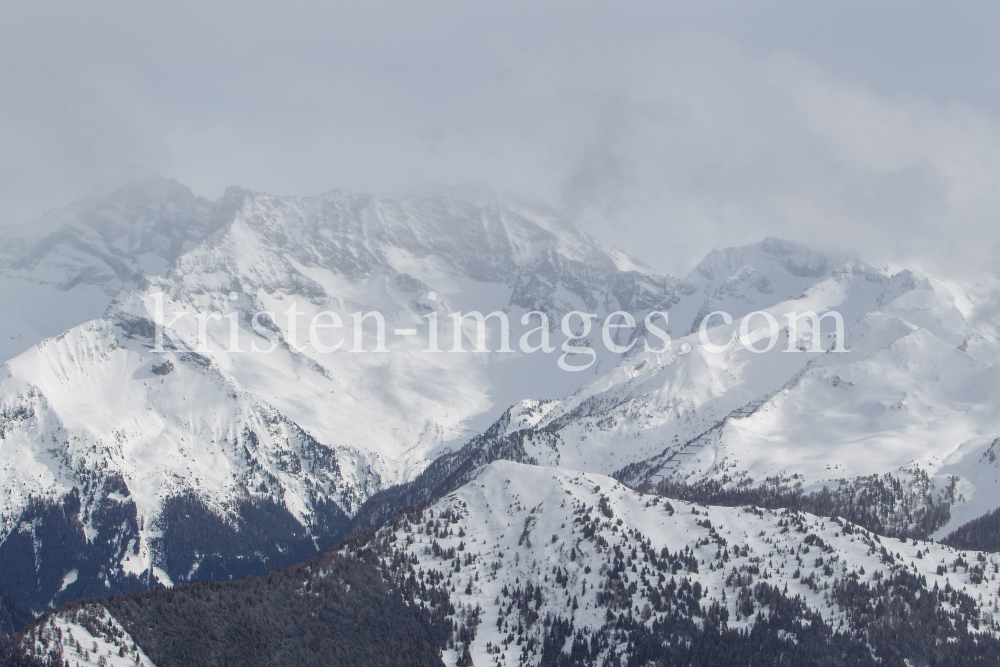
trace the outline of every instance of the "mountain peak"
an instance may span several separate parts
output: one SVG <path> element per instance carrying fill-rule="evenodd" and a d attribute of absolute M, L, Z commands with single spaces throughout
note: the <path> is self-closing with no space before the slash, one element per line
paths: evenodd
<path fill-rule="evenodd" d="M 705 281 L 723 280 L 747 268 L 760 273 L 772 273 L 778 266 L 791 275 L 800 278 L 819 279 L 839 262 L 824 253 L 818 252 L 803 244 L 775 237 L 767 237 L 761 241 L 745 246 L 713 249 L 685 279 L 690 282 L 701 283 Z"/>

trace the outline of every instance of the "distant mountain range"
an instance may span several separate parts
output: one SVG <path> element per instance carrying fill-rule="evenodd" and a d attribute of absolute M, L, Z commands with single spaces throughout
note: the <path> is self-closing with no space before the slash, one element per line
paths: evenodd
<path fill-rule="evenodd" d="M 6 230 L 0 249 L 0 303 L 7 314 L 0 333 L 0 567 L 0 585 L 12 605 L 38 613 L 73 601 L 201 580 L 232 581 L 310 560 L 357 531 L 368 531 L 337 557 L 356 559 L 373 549 L 394 563 L 434 562 L 444 580 L 420 574 L 421 593 L 448 580 L 453 630 L 469 626 L 470 608 L 486 625 L 472 636 L 439 635 L 447 663 L 558 664 L 547 643 L 560 641 L 570 663 L 584 627 L 579 665 L 636 659 L 634 638 L 676 622 L 679 604 L 704 632 L 709 614 L 749 633 L 770 587 L 789 595 L 800 634 L 807 616 L 831 630 L 860 621 L 855 586 L 963 590 L 929 611 L 952 624 L 940 641 L 963 644 L 962 633 L 996 632 L 995 559 L 924 542 L 970 524 L 952 539 L 959 548 L 989 547 L 994 519 L 968 523 L 1000 507 L 1000 312 L 947 278 L 835 256 L 771 237 L 751 246 L 713 251 L 684 279 L 669 277 L 584 234 L 552 211 L 456 189 L 401 200 L 338 191 L 311 198 L 278 197 L 232 188 L 212 203 L 173 181 L 152 178 L 54 211 L 28 227 Z M 594 327 L 575 343 L 593 351 L 594 363 L 581 372 L 560 370 L 564 317 L 573 310 L 594 315 Z M 464 319 L 455 353 L 451 314 L 502 311 L 510 321 L 512 353 L 503 352 L 492 320 L 485 352 L 475 352 L 476 322 Z M 334 352 L 304 343 L 320 312 L 333 313 L 345 326 L 324 339 Z M 842 340 L 827 317 L 814 339 L 808 318 L 797 320 L 800 338 L 789 342 L 788 312 L 842 317 Z M 544 313 L 554 351 L 526 353 L 517 341 L 540 322 Z M 170 653 L 118 643 L 130 663 L 180 664 Z M 382 316 L 388 353 L 377 353 L 374 317 L 353 338 L 353 313 Z M 609 331 L 600 323 L 619 310 L 632 315 L 636 326 Z M 645 323 L 652 312 L 673 343 L 663 350 Z M 629 617 L 630 649 L 614 642 L 620 613 Z M 881 640 L 853 630 L 849 639 L 881 655 Z M 49 656 L 48 647 L 19 640 L 19 655 Z M 400 512 L 422 504 L 424 516 L 404 530 Z M 403 600 L 414 605 L 411 591 L 383 571 Z M 528 581 L 543 599 L 529 618 Z M 77 606 L 57 622 L 81 628 Z M 427 353 L 434 318 L 441 352 Z M 119 624 L 129 625 L 124 607 L 107 608 Z M 777 322 L 768 352 L 768 323 L 761 310 Z"/>

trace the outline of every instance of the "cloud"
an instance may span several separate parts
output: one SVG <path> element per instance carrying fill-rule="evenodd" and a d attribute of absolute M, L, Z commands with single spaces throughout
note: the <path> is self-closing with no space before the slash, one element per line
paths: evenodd
<path fill-rule="evenodd" d="M 881 96 L 859 85 L 839 81 L 809 61 L 789 53 L 751 58 L 731 40 L 714 35 L 683 33 L 637 45 L 599 43 L 550 45 L 511 62 L 503 75 L 467 109 L 444 122 L 434 137 L 434 165 L 446 181 L 469 174 L 551 202 L 590 231 L 621 246 L 648 262 L 680 273 L 712 246 L 754 242 L 769 234 L 865 254 L 875 260 L 907 261 L 917 257 L 951 270 L 980 266 L 995 253 L 998 236 L 994 222 L 1000 212 L 1000 124 L 995 114 L 957 103 L 936 103 L 925 98 Z"/>
<path fill-rule="evenodd" d="M 20 6 L 10 10 L 0 34 L 0 85 L 7 92 L 0 101 L 0 217 L 15 222 L 94 188 L 111 187 L 139 167 L 170 175 L 213 198 L 229 183 L 287 194 L 311 194 L 338 187 L 399 194 L 426 182 L 478 182 L 553 205 L 593 234 L 677 275 L 715 246 L 751 243 L 769 234 L 864 254 L 874 260 L 925 261 L 949 271 L 974 270 L 997 256 L 1000 240 L 1000 118 L 993 108 L 960 101 L 943 82 L 909 92 L 887 84 L 885 63 L 845 67 L 856 50 L 845 43 L 838 54 L 828 41 L 810 52 L 805 34 L 823 35 L 823 25 L 783 27 L 766 16 L 795 11 L 780 2 L 748 15 L 739 2 L 711 15 L 684 3 L 636 3 L 623 11 L 596 4 L 512 4 L 505 10 L 479 3 L 283 5 L 181 2 L 160 6 L 108 3 L 65 7 L 57 14 Z M 889 56 L 915 48 L 897 40 L 882 47 Z M 827 20 L 847 32 L 851 24 L 841 14 Z"/>

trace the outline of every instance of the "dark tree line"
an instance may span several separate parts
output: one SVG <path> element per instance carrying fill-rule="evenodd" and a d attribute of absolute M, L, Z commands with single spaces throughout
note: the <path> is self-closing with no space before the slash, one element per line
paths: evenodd
<path fill-rule="evenodd" d="M 726 480 L 708 480 L 694 484 L 666 480 L 639 490 L 673 498 L 710 505 L 735 506 L 751 505 L 771 509 L 791 509 L 828 517 L 842 517 L 875 533 L 888 536 L 924 539 L 950 519 L 950 504 L 946 501 L 935 501 L 929 486 L 929 480 L 918 479 L 917 493 L 908 490 L 898 478 L 889 474 L 860 477 L 849 481 L 842 480 L 841 485 L 834 489 L 826 487 L 817 492 L 806 493 L 796 487 L 778 483 L 754 486 L 729 485 Z M 953 489 L 945 489 L 945 498 L 949 496 Z M 926 487 L 923 492 L 918 491 L 920 486 Z"/>
<path fill-rule="evenodd" d="M 955 548 L 994 552 L 1000 551 L 1000 508 L 999 508 L 961 526 L 941 541 Z"/>
<path fill-rule="evenodd" d="M 332 551 L 312 561 L 268 574 L 233 582 L 199 582 L 106 599 L 89 599 L 61 607 L 21 631 L 6 649 L 0 661 L 3 666 L 26 665 L 63 666 L 72 649 L 54 641 L 43 655 L 23 648 L 31 642 L 21 640 L 42 635 L 50 614 L 77 614 L 98 604 L 111 613 L 137 644 L 159 667 L 226 666 L 241 667 L 305 665 L 366 667 L 388 665 L 441 666 L 440 651 L 449 644 L 456 629 L 449 617 L 455 613 L 445 586 L 418 585 L 412 562 L 389 542 L 366 544 L 372 532 L 347 544 L 347 554 Z M 442 573 L 421 573 L 421 579 L 443 578 Z"/>
<path fill-rule="evenodd" d="M 47 609 L 50 602 L 66 602 L 84 597 L 119 592 L 124 593 L 144 590 L 147 586 L 144 580 L 112 568 L 127 548 L 138 549 L 139 530 L 135 504 L 127 497 L 129 492 L 122 478 L 113 476 L 102 480 L 98 487 L 87 483 L 83 489 L 84 495 L 94 497 L 94 502 L 86 509 L 88 516 L 84 516 L 80 493 L 75 489 L 56 502 L 37 498 L 31 499 L 19 518 L 15 529 L 0 544 L 0 587 L 22 604 L 37 611 Z M 75 570 L 75 581 L 64 586 L 65 576 Z M 95 533 L 89 540 L 83 528 L 87 522 Z M 112 499 L 113 493 L 125 498 L 124 502 Z"/>
<path fill-rule="evenodd" d="M 21 604 L 14 598 L 0 588 L 0 647 L 1 649 L 16 631 L 32 622 L 34 617 L 30 610 Z"/>

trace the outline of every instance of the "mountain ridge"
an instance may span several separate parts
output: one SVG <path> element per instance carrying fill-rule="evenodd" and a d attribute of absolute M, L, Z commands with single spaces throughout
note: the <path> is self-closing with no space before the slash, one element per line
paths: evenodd
<path fill-rule="evenodd" d="M 580 232 L 549 211 L 449 194 L 398 200 L 340 191 L 309 198 L 271 196 L 232 187 L 212 204 L 169 182 L 164 187 L 198 212 L 196 239 L 155 231 L 185 207 L 87 203 L 95 211 L 128 211 L 139 232 L 131 236 L 116 217 L 107 238 L 138 267 L 98 315 L 39 342 L 4 364 L 0 385 L 0 559 L 10 574 L 0 585 L 37 611 L 69 600 L 201 579 L 242 578 L 308 559 L 357 529 L 377 525 L 412 504 L 432 501 L 470 482 L 481 466 L 503 459 L 612 475 L 634 487 L 721 505 L 759 504 L 838 513 L 869 528 L 914 538 L 938 537 L 995 508 L 995 462 L 984 457 L 1000 431 L 995 421 L 997 344 L 994 314 L 946 280 L 818 252 L 778 239 L 712 253 L 684 280 L 657 273 Z M 503 311 L 512 322 L 512 344 L 527 330 L 520 319 L 532 310 L 546 313 L 555 349 L 566 339 L 557 323 L 571 310 L 595 313 L 598 323 L 615 310 L 633 313 L 638 326 L 615 342 L 632 349 L 616 354 L 605 347 L 599 324 L 588 335 L 595 363 L 583 373 L 560 371 L 554 354 L 472 352 L 471 331 L 458 332 L 467 353 L 428 354 L 428 316 L 438 314 L 442 350 L 452 346 L 449 314 Z M 69 255 L 62 241 L 38 256 L 56 268 L 43 287 L 73 300 L 122 281 L 100 255 Z M 346 323 L 343 347 L 350 347 L 351 314 L 382 312 L 392 354 L 376 355 L 373 329 L 361 329 L 362 353 L 322 353 L 303 344 L 306 323 L 323 311 L 335 313 Z M 848 353 L 840 354 L 828 319 L 817 334 L 821 352 L 809 352 L 812 326 L 800 322 L 801 340 L 789 344 L 786 311 L 842 314 Z M 768 311 L 779 323 L 774 350 L 758 355 L 741 342 L 740 319 L 754 311 Z M 664 311 L 674 344 L 664 351 L 646 350 L 645 314 Z M 716 316 L 705 329 L 711 344 L 732 343 L 724 353 L 712 352 L 698 335 L 705 316 L 716 309 L 732 314 L 731 325 Z M 9 262 L 0 264 L 3 279 L 36 286 L 42 278 Z M 746 333 L 759 348 L 767 341 L 766 319 L 756 314 Z M 175 322 L 158 340 L 154 321 L 157 304 Z M 198 314 L 215 311 L 220 317 L 200 331 Z M 295 333 L 286 314 L 290 306 L 302 311 Z M 152 247 L 164 263 L 140 262 Z M 394 330 L 417 329 L 417 337 L 396 337 Z"/>

